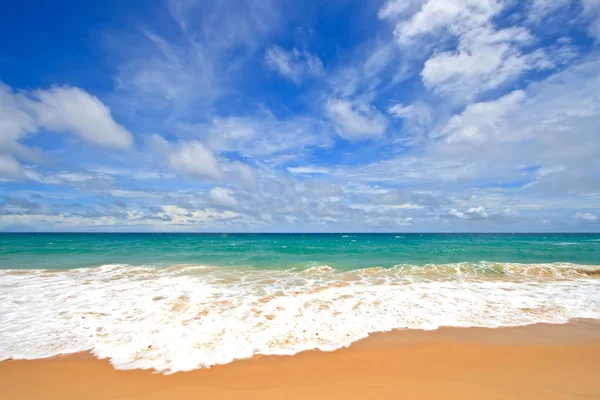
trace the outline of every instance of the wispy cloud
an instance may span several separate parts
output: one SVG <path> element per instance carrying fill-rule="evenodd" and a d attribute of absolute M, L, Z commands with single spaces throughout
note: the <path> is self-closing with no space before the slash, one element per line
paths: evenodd
<path fill-rule="evenodd" d="M 296 83 L 300 83 L 305 77 L 313 77 L 323 75 L 323 63 L 319 58 L 305 51 L 300 51 L 295 48 L 290 51 L 287 51 L 278 46 L 272 46 L 265 52 L 265 60 L 268 66 L 286 78 Z"/>

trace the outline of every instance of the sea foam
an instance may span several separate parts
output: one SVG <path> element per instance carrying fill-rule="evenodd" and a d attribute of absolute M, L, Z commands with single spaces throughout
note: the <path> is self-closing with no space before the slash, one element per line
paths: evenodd
<path fill-rule="evenodd" d="M 396 329 L 435 329 L 442 326 L 469 327 L 497 327 L 544 323 L 565 323 L 574 318 L 600 318 L 600 267 L 569 264 L 462 263 L 439 265 L 399 265 L 393 268 L 373 268 L 343 271 L 323 265 L 314 265 L 307 269 L 269 270 L 189 265 L 166 267 L 115 265 L 69 270 L 0 270 L 0 359 L 32 359 L 88 350 L 100 358 L 108 358 L 115 367 L 121 369 L 143 368 L 168 373 L 207 367 L 261 354 L 291 355 L 309 349 L 334 350 L 348 345 L 375 332 Z"/>

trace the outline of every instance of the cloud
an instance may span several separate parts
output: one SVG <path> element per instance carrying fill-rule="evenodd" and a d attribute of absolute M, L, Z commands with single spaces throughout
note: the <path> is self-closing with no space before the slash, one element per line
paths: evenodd
<path fill-rule="evenodd" d="M 406 13 L 410 9 L 415 7 L 415 5 L 419 5 L 422 1 L 418 0 L 389 0 L 384 4 L 378 12 L 378 19 L 388 19 L 395 18 Z"/>
<path fill-rule="evenodd" d="M 133 143 L 133 136 L 126 128 L 116 122 L 112 117 L 110 109 L 106 106 L 96 97 L 79 88 L 67 86 L 54 86 L 44 90 L 40 89 L 28 91 L 15 91 L 8 86 L 0 82 L 0 153 L 7 153 L 20 158 L 32 159 L 35 152 L 20 143 L 26 137 L 42 132 L 68 133 L 82 139 L 86 142 L 100 147 L 124 150 L 130 148 Z M 5 155 L 3 159 L 5 175 L 10 175 L 14 178 L 29 176 L 13 157 Z"/>
<path fill-rule="evenodd" d="M 200 0 L 168 0 L 168 7 L 172 18 L 179 26 L 183 32 L 196 36 L 208 46 L 223 48 L 229 48 L 233 46 L 240 45 L 247 47 L 255 47 L 259 42 L 273 31 L 279 29 L 282 20 L 286 15 L 283 11 L 290 11 L 289 5 L 283 10 L 281 3 L 275 0 L 222 0 L 218 2 L 207 2 Z"/>
<path fill-rule="evenodd" d="M 462 34 L 459 39 L 459 44 L 456 50 L 437 53 L 427 60 L 421 73 L 422 80 L 425 86 L 439 93 L 462 96 L 467 99 L 471 99 L 479 93 L 499 87 L 507 82 L 515 79 L 527 70 L 545 66 L 537 59 L 543 55 L 538 54 L 534 56 L 524 55 L 518 45 L 523 44 L 528 44 L 532 39 L 529 33 L 523 28 L 509 28 L 497 31 L 489 26 L 483 26 L 471 30 Z"/>
<path fill-rule="evenodd" d="M 288 167 L 287 170 L 288 171 L 293 174 L 326 174 L 330 171 L 326 168 L 317 166 L 300 166 L 298 167 Z"/>
<path fill-rule="evenodd" d="M 323 74 L 323 63 L 319 58 L 305 51 L 300 51 L 295 48 L 290 51 L 287 51 L 278 46 L 272 46 L 265 52 L 265 60 L 268 66 L 284 77 L 296 83 L 300 83 L 305 77 L 315 76 L 319 76 Z"/>
<path fill-rule="evenodd" d="M 24 106 L 26 100 L 26 96 L 16 93 L 8 86 L 0 81 L 0 152 L 15 152 L 19 146 L 18 141 L 24 137 L 29 133 L 33 133 L 38 130 L 38 126 L 37 122 Z"/>
<path fill-rule="evenodd" d="M 164 25 L 174 25 L 179 28 L 172 35 L 159 34 L 165 26 L 155 27 L 144 26 L 138 31 L 142 34 L 113 37 L 110 44 L 114 51 L 121 59 L 117 81 L 120 91 L 120 97 L 127 96 L 126 102 L 131 107 L 145 113 L 149 108 L 165 114 L 173 113 L 179 116 L 191 113 L 197 117 L 199 111 L 197 105 L 208 107 L 229 94 L 240 95 L 234 88 L 237 81 L 246 79 L 244 64 L 260 49 L 263 42 L 274 32 L 280 29 L 283 19 L 287 14 L 282 12 L 280 4 L 273 0 L 222 0 L 215 3 L 197 0 L 168 0 L 165 20 L 161 20 Z"/>
<path fill-rule="evenodd" d="M 497 99 L 487 102 L 475 103 L 468 105 L 464 111 L 460 114 L 452 116 L 448 122 L 439 131 L 435 136 L 443 136 L 447 142 L 473 141 L 475 142 L 485 140 L 491 135 L 501 135 L 506 128 L 508 120 L 511 116 L 525 101 L 526 95 L 522 90 L 516 90 Z M 502 135 L 497 139 L 502 140 Z"/>
<path fill-rule="evenodd" d="M 224 159 L 219 160 L 212 151 L 199 141 L 180 141 L 173 143 L 167 141 L 159 135 L 154 134 L 149 137 L 149 145 L 156 152 L 164 156 L 171 168 L 175 171 L 185 176 L 193 178 L 205 179 L 217 182 L 227 181 L 237 183 L 246 188 L 255 188 L 257 183 L 257 176 L 255 170 L 251 167 L 241 162 L 237 161 L 230 162 Z"/>
<path fill-rule="evenodd" d="M 385 132 L 387 128 L 387 120 L 376 108 L 370 105 L 362 103 L 353 103 L 347 100 L 335 99 L 330 99 L 326 104 L 325 108 L 328 115 L 334 122 L 337 127 L 337 133 L 343 138 L 347 140 L 354 141 L 381 137 Z"/>
<path fill-rule="evenodd" d="M 597 216 L 593 214 L 589 213 L 583 213 L 579 212 L 575 214 L 574 218 L 578 221 L 584 223 L 595 223 L 599 220 Z"/>
<path fill-rule="evenodd" d="M 396 104 L 388 108 L 388 113 L 392 115 L 394 118 L 403 120 L 403 132 L 408 135 L 413 136 L 420 136 L 426 134 L 432 126 L 434 118 L 434 112 L 432 108 L 425 103 L 419 101 L 412 104 L 405 106 L 401 104 Z"/>
<path fill-rule="evenodd" d="M 230 152 L 236 152 L 244 158 L 250 158 L 257 159 L 269 164 L 278 163 L 287 157 L 291 160 L 302 156 L 306 149 L 317 146 L 324 147 L 330 145 L 333 128 L 321 120 L 306 116 L 299 116 L 288 119 L 277 119 L 267 110 L 263 110 L 255 115 L 220 118 L 214 118 L 207 123 L 195 124 L 179 124 L 177 130 L 180 136 L 188 138 L 196 138 L 215 153 Z"/>
<path fill-rule="evenodd" d="M 229 189 L 224 188 L 220 187 L 213 187 L 209 192 L 209 197 L 213 203 L 219 206 L 228 207 L 235 206 L 237 202 L 234 197 L 233 192 Z"/>
<path fill-rule="evenodd" d="M 4 179 L 15 180 L 25 179 L 27 175 L 26 171 L 17 160 L 15 160 L 12 156 L 0 154 L 0 180 Z"/>
<path fill-rule="evenodd" d="M 23 198 L 8 197 L 0 203 L 0 215 L 25 215 L 29 214 L 44 215 L 54 215 L 57 213 L 50 208 L 30 201 L 30 200 Z"/>
<path fill-rule="evenodd" d="M 600 0 L 582 0 L 583 10 L 583 14 L 585 18 L 589 20 L 588 33 L 598 41 L 600 41 Z"/>
<path fill-rule="evenodd" d="M 460 212 L 455 209 L 450 210 L 449 216 L 461 219 L 478 220 L 488 219 L 488 214 L 483 206 L 479 206 L 477 207 L 473 207 L 464 212 Z"/>
<path fill-rule="evenodd" d="M 214 154 L 201 143 L 197 141 L 181 142 L 173 144 L 168 142 L 158 135 L 155 134 L 150 137 L 150 143 L 153 148 L 164 155 L 171 167 L 176 171 L 188 176 L 195 178 L 205 178 L 217 181 L 222 180 L 226 174 Z"/>
<path fill-rule="evenodd" d="M 572 0 L 534 0 L 531 4 L 527 18 L 530 21 L 534 23 L 539 23 L 545 18 L 561 9 L 569 6 Z"/>
<path fill-rule="evenodd" d="M 92 190 L 100 190 L 109 189 L 114 186 L 114 180 L 111 176 L 90 172 L 75 172 L 64 171 L 53 174 L 48 174 L 40 179 L 41 182 L 48 184 L 67 185 L 80 188 L 84 188 Z"/>
<path fill-rule="evenodd" d="M 357 20 L 345 21 L 345 2 L 318 11 L 342 16 L 340 32 L 355 32 L 333 47 L 315 43 L 323 35 L 312 11 L 296 13 L 295 4 L 269 0 L 205 2 L 198 0 L 169 0 L 160 20 L 140 20 L 135 30 L 112 36 L 116 90 L 100 100 L 81 89 L 65 86 L 19 91 L 6 86 L 0 92 L 0 177 L 12 200 L 5 202 L 0 226 L 68 229 L 203 230 L 382 230 L 496 230 L 511 222 L 514 229 L 552 229 L 585 228 L 586 214 L 595 216 L 600 192 L 598 127 L 600 123 L 600 62 L 590 40 L 579 34 L 585 30 L 594 34 L 595 1 L 534 0 L 521 4 L 506 0 L 388 0 L 374 17 L 373 12 L 358 12 Z M 148 137 L 148 147 L 135 151 L 132 135 L 116 122 L 107 105 L 125 115 L 128 126 L 136 131 L 160 133 Z M 40 137 L 48 131 L 63 132 L 78 140 L 59 141 L 60 149 Z M 37 207 L 15 199 L 29 197 L 32 190 L 44 194 Z M 542 22 L 545 18 L 558 19 L 565 25 Z M 28 185 L 16 185 L 8 181 L 29 179 Z M 343 23 L 361 23 L 359 31 Z M 47 206 L 52 210 L 44 215 L 39 207 Z M 36 146 L 45 148 L 47 161 Z M 88 111 L 79 113 L 80 102 Z"/>
<path fill-rule="evenodd" d="M 191 37 L 186 45 L 182 45 L 168 41 L 162 37 L 148 30 L 142 30 L 143 38 L 138 45 L 128 50 L 127 59 L 120 68 L 117 84 L 120 90 L 133 98 L 139 98 L 139 101 L 128 101 L 135 106 L 137 102 L 142 107 L 163 108 L 180 107 L 192 101 L 208 104 L 213 102 L 223 94 L 222 82 L 227 76 L 227 70 L 223 69 L 219 75 L 218 68 L 218 62 L 209 51 Z"/>
<path fill-rule="evenodd" d="M 504 86 L 514 81 L 528 71 L 550 69 L 560 62 L 556 57 L 557 49 L 540 48 L 531 51 L 535 38 L 528 29 L 508 20 L 509 26 L 498 27 L 497 19 L 510 8 L 511 2 L 502 0 L 425 0 L 418 6 L 390 2 L 380 10 L 380 15 L 394 16 L 397 21 L 394 33 L 397 43 L 409 57 L 425 60 L 420 76 L 425 87 L 437 94 L 450 97 L 460 102 L 469 102 L 482 93 Z M 401 12 L 389 14 L 395 7 L 400 7 Z"/>
<path fill-rule="evenodd" d="M 255 169 L 243 163 L 238 161 L 234 161 L 225 165 L 225 170 L 228 174 L 231 180 L 239 184 L 246 189 L 256 189 L 258 182 L 258 175 Z"/>
<path fill-rule="evenodd" d="M 171 223 L 176 224 L 193 225 L 198 224 L 215 222 L 219 221 L 222 222 L 236 218 L 240 215 L 231 211 L 219 211 L 212 209 L 202 209 L 189 211 L 189 210 L 173 205 L 163 205 L 157 215 L 160 217 L 166 217 Z"/>
<path fill-rule="evenodd" d="M 76 87 L 62 86 L 54 86 L 47 90 L 36 90 L 30 93 L 30 99 L 24 103 L 25 108 L 32 113 L 39 126 L 54 132 L 67 132 L 80 137 L 90 143 L 107 148 L 124 149 L 130 148 L 133 142 L 133 137 L 124 127 L 113 120 L 110 109 L 103 104 L 98 98 Z"/>

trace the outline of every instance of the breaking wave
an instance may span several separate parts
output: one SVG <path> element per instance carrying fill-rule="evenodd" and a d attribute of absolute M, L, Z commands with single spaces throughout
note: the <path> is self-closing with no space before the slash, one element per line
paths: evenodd
<path fill-rule="evenodd" d="M 309 349 L 328 351 L 344 347 L 374 332 L 396 329 L 436 329 L 442 326 L 469 327 L 496 327 L 546 323 L 565 323 L 574 318 L 600 318 L 600 267 L 565 263 L 529 264 L 480 262 L 430 265 L 398 265 L 392 268 L 370 268 L 346 271 L 323 265 L 312 265 L 308 268 L 268 269 L 217 267 L 197 265 L 178 265 L 167 267 L 114 265 L 68 270 L 0 270 L 0 359 L 31 359 L 88 350 L 100 358 L 107 358 L 118 369 L 144 368 L 169 373 L 206 367 L 260 354 L 290 355 Z"/>

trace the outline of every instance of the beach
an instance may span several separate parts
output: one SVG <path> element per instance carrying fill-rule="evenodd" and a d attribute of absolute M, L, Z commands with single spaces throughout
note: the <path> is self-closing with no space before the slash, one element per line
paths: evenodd
<path fill-rule="evenodd" d="M 404 330 L 375 334 L 346 348 L 330 352 L 308 351 L 291 356 L 259 356 L 210 368 L 164 375 L 141 370 L 117 370 L 106 360 L 98 360 L 87 352 L 44 359 L 21 361 L 8 360 L 0 363 L 0 396 L 4 399 L 126 399 L 130 400 L 215 398 L 220 399 L 326 399 L 337 398 L 352 399 L 379 398 L 442 399 L 582 399 L 600 398 L 600 324 L 596 321 L 580 321 L 562 325 L 537 324 L 531 326 L 493 329 L 479 328 L 442 328 L 434 331 Z"/>
<path fill-rule="evenodd" d="M 275 399 L 397 397 L 413 399 L 484 398 L 550 399 L 595 398 L 600 397 L 600 282 L 599 235 L 375 234 L 244 234 L 234 235 L 98 234 L 0 234 L 0 399 L 149 399 L 246 398 Z"/>

